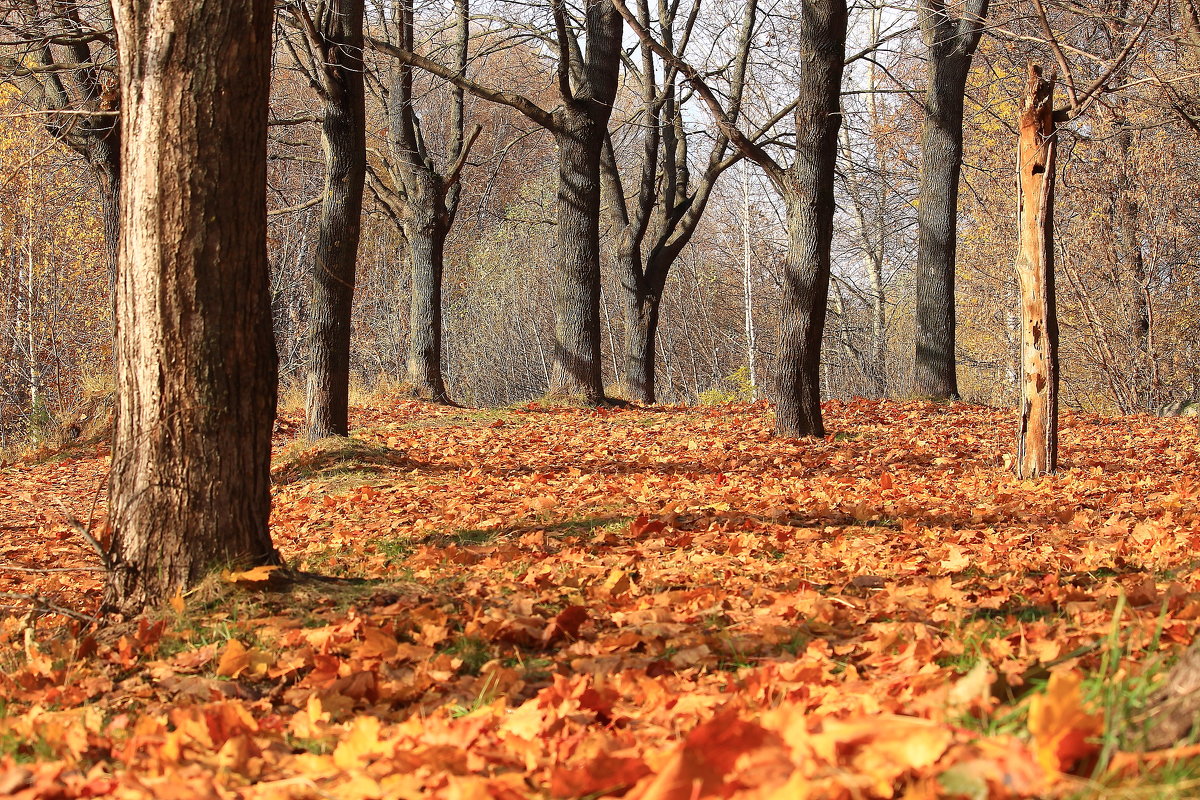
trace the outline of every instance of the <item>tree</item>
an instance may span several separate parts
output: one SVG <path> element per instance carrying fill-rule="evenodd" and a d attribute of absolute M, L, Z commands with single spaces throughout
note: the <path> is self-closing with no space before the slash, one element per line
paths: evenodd
<path fill-rule="evenodd" d="M 351 325 L 366 168 L 366 133 L 363 46 L 364 0 L 306 0 L 286 5 L 294 26 L 300 30 L 306 50 L 303 57 L 289 39 L 284 40 L 297 64 L 306 72 L 312 89 L 322 101 L 321 142 L 327 165 L 318 236 L 314 253 L 308 335 L 309 347 L 306 399 L 307 436 L 312 439 L 347 435 Z"/>
<path fill-rule="evenodd" d="M 915 351 L 914 376 L 916 394 L 935 399 L 957 399 L 959 395 L 955 365 L 955 278 L 959 184 L 962 163 L 964 96 L 972 58 L 981 36 L 989 0 L 967 0 L 960 18 L 955 19 L 942 0 L 920 0 L 918 11 L 920 28 L 927 51 L 927 84 L 921 140 L 922 162 L 918 207 L 918 257 L 916 277 Z"/>
<path fill-rule="evenodd" d="M 450 402 L 442 370 L 442 295 L 446 241 L 458 210 L 461 189 L 460 178 L 473 142 L 481 130 L 476 126 L 468 135 L 465 124 L 465 91 L 460 87 L 453 87 L 451 109 L 451 139 L 445 155 L 445 168 L 439 167 L 417 113 L 412 65 L 400 59 L 392 73 L 385 99 L 388 122 L 389 150 L 387 182 L 374 175 L 372 190 L 404 233 L 411 264 L 412 285 L 406 377 L 416 396 L 441 403 Z M 469 0 L 455 0 L 454 74 L 467 76 L 469 49 Z M 415 15 L 413 0 L 393 3 L 394 26 L 387 26 L 396 38 L 390 42 L 396 50 L 414 51 Z"/>
<path fill-rule="evenodd" d="M 791 105 L 795 133 L 794 158 L 790 166 L 782 166 L 767 150 L 740 130 L 700 72 L 663 45 L 630 13 L 622 0 L 612 0 L 643 43 L 684 75 L 708 108 L 722 132 L 746 156 L 762 168 L 784 201 L 789 249 L 784 263 L 781 337 L 777 371 L 778 389 L 776 431 L 785 436 L 824 437 L 824 429 L 820 406 L 820 378 L 821 348 L 828 301 L 834 210 L 834 179 L 841 117 L 840 96 L 848 18 L 845 0 L 813 0 L 802 3 L 796 41 L 797 61 L 805 66 L 798 74 Z"/>
<path fill-rule="evenodd" d="M 1016 470 L 1019 477 L 1028 478 L 1053 473 L 1057 466 L 1057 442 L 1059 371 L 1058 345 L 1059 333 L 1055 300 L 1053 210 L 1057 142 L 1053 103 L 1054 76 L 1043 78 L 1041 67 L 1031 64 L 1019 119 L 1018 177 L 1018 219 L 1020 250 L 1016 262 L 1021 291 L 1022 337 L 1020 426 Z"/>
<path fill-rule="evenodd" d="M 276 351 L 271 331 L 266 248 L 266 137 L 272 25 L 272 0 L 233 3 L 174 0 L 115 0 L 114 15 L 120 42 L 120 80 L 126 107 L 117 292 L 116 370 L 118 398 L 109 498 L 112 539 L 105 606 L 130 613 L 192 585 L 214 566 L 279 563 L 268 532 L 270 439 L 276 399 Z"/>
<path fill-rule="evenodd" d="M 405 48 L 372 38 L 370 44 L 410 65 L 421 68 L 485 100 L 511 106 L 553 134 L 558 152 L 557 235 L 559 279 L 555 287 L 555 347 L 550 392 L 579 397 L 590 403 L 604 402 L 601 354 L 600 293 L 600 230 L 601 190 L 600 161 L 618 85 L 621 51 L 622 21 L 611 0 L 586 0 L 582 19 L 576 25 L 563 0 L 550 0 L 556 55 L 556 87 L 560 105 L 550 112 L 523 95 L 481 85 L 445 66 Z M 586 47 L 580 45 L 579 36 L 586 38 Z"/>
<path fill-rule="evenodd" d="M 719 131 L 702 171 L 693 181 L 689 159 L 689 143 L 694 137 L 685 125 L 676 69 L 658 63 L 652 48 L 644 47 L 637 77 L 642 89 L 638 119 L 642 134 L 643 155 L 631 199 L 627 199 L 610 140 L 602 165 L 610 196 L 608 207 L 614 233 L 612 239 L 613 259 L 621 287 L 625 329 L 624 380 L 628 399 L 647 404 L 655 403 L 655 343 L 662 296 L 670 268 L 696 232 L 720 175 L 741 158 L 741 152 L 729 153 L 729 139 Z M 745 4 L 734 48 L 727 107 L 730 123 L 738 124 L 757 12 L 757 1 Z M 677 33 L 678 6 L 662 4 L 658 24 L 658 39 L 679 58 L 692 36 L 696 15 L 690 16 Z M 638 23 L 648 31 L 651 26 L 648 0 L 637 0 Z"/>
<path fill-rule="evenodd" d="M 1022 318 L 1020 394 L 1021 398 L 1016 471 L 1019 477 L 1030 478 L 1052 473 L 1057 469 L 1059 365 L 1059 330 L 1056 306 L 1054 264 L 1054 198 L 1058 123 L 1078 118 L 1109 89 L 1110 81 L 1123 70 L 1151 21 L 1158 2 L 1152 2 L 1141 25 L 1127 34 L 1124 45 L 1118 52 L 1114 45 L 1111 60 L 1097 59 L 1099 75 L 1085 88 L 1080 87 L 1042 0 L 1032 1 L 1048 46 L 1064 76 L 1069 106 L 1056 110 L 1053 106 L 1054 77 L 1043 79 L 1041 67 L 1031 63 L 1019 117 L 1018 134 L 1018 213 L 1019 251 L 1016 264 L 1020 287 Z"/>
<path fill-rule="evenodd" d="M 109 2 L 48 2 L 41 0 L 0 3 L 0 81 L 11 82 L 23 92 L 25 103 L 45 114 L 44 129 L 83 158 L 97 179 L 104 226 L 105 248 L 110 270 L 115 269 L 118 248 L 121 134 L 119 89 L 113 73 L 117 47 Z"/>

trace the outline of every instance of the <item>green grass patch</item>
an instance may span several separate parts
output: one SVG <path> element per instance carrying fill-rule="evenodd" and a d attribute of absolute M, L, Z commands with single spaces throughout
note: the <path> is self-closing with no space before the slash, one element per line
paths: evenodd
<path fill-rule="evenodd" d="M 488 642 L 479 638 L 466 636 L 460 636 L 443 649 L 443 653 L 462 660 L 461 671 L 470 675 L 478 675 L 484 665 L 495 657 Z"/>
<path fill-rule="evenodd" d="M 1083 789 L 1068 795 L 1069 800 L 1192 800 L 1200 795 L 1200 758 L 1186 758 L 1158 766 L 1133 776 L 1113 777 L 1092 781 Z"/>
<path fill-rule="evenodd" d="M 54 746 L 41 736 L 36 736 L 32 739 L 28 739 L 10 731 L 0 732 L 0 758 L 10 758 L 18 764 L 53 761 L 58 758 L 58 754 Z"/>

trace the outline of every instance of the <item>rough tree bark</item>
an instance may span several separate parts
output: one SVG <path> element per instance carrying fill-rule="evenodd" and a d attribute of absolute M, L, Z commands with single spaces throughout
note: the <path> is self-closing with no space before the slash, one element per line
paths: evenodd
<path fill-rule="evenodd" d="M 565 2 L 553 0 L 559 46 L 558 83 L 562 104 L 553 113 L 552 131 L 558 151 L 559 165 L 556 232 L 561 280 L 557 283 L 554 294 L 556 325 L 555 355 L 549 392 L 578 397 L 591 404 L 605 401 L 601 355 L 600 288 L 600 260 L 601 155 L 618 86 L 623 21 L 610 0 L 588 0 L 585 11 L 586 53 L 579 53 L 568 30 Z"/>
<path fill-rule="evenodd" d="M 305 60 L 291 47 L 294 59 L 307 73 L 310 84 L 323 103 L 321 133 L 322 148 L 325 155 L 326 177 L 313 266 L 308 333 L 309 352 L 306 386 L 306 436 L 311 439 L 348 435 L 351 324 L 366 167 L 365 98 L 363 56 L 364 0 L 326 0 L 317 4 L 313 15 L 306 0 L 287 6 L 293 23 L 308 41 Z"/>
<path fill-rule="evenodd" d="M 271 0 L 116 0 L 113 11 L 120 40 L 120 79 L 125 105 L 120 256 L 117 287 L 116 371 L 118 398 L 109 498 L 112 540 L 104 606 L 133 613 L 194 584 L 215 566 L 279 563 L 268 532 L 270 439 L 276 399 L 276 354 L 271 325 L 266 237 L 266 133 L 273 9 Z"/>
<path fill-rule="evenodd" d="M 1030 64 L 1027 87 L 1019 118 L 1018 175 L 1018 210 L 1020 247 L 1016 265 L 1020 285 L 1022 314 L 1021 399 L 1016 468 L 1019 477 L 1030 478 L 1053 473 L 1057 466 L 1057 439 L 1059 375 L 1058 352 L 1059 329 L 1056 315 L 1053 250 L 1053 209 L 1055 178 L 1056 126 L 1053 105 L 1054 75 L 1044 79 L 1040 66 Z"/>
<path fill-rule="evenodd" d="M 845 53 L 847 9 L 845 0 L 816 0 L 805 3 L 798 41 L 799 61 L 805 65 L 796 88 L 796 158 L 780 183 L 787 211 L 788 250 L 784 266 L 781 337 L 778 370 L 779 381 L 776 428 L 780 435 L 800 437 L 823 437 L 825 433 L 820 405 L 820 376 L 821 350 L 828 299 L 834 210 L 834 183 L 840 121 L 840 93 Z"/>
<path fill-rule="evenodd" d="M 471 146 L 480 129 L 476 127 L 469 136 L 465 130 L 465 97 L 463 88 L 453 87 L 451 140 L 445 154 L 445 166 L 440 168 L 424 137 L 415 104 L 412 65 L 400 60 L 392 73 L 386 104 L 389 121 L 390 156 L 386 183 L 376 175 L 371 186 L 398 223 L 407 243 L 412 283 L 406 378 L 415 396 L 438 403 L 450 403 L 442 369 L 442 297 L 445 245 L 457 212 L 460 193 L 460 175 Z M 469 51 L 469 0 L 455 0 L 454 74 L 466 77 Z M 416 24 L 413 0 L 403 0 L 394 4 L 396 46 L 408 52 L 413 51 Z"/>
<path fill-rule="evenodd" d="M 554 135 L 559 161 L 556 234 L 561 279 L 554 286 L 555 322 L 555 354 L 549 391 L 553 394 L 581 397 L 589 403 L 602 402 L 604 395 L 601 366 L 599 222 L 601 201 L 599 166 L 606 122 L 597 108 L 586 101 L 566 104 L 555 113 L 556 123 Z"/>
<path fill-rule="evenodd" d="M 942 0 L 921 0 L 919 8 L 920 25 L 927 52 L 927 87 L 921 143 L 922 157 L 918 213 L 918 252 L 916 276 L 914 387 L 916 395 L 937 399 L 958 399 L 955 359 L 955 279 L 958 195 L 962 160 L 964 93 L 973 55 L 981 35 L 989 0 L 968 0 L 960 19 L 953 19 Z"/>

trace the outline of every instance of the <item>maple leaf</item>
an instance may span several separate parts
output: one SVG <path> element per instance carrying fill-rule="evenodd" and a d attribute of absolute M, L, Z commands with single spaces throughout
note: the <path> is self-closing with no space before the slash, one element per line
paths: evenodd
<path fill-rule="evenodd" d="M 360 716 L 355 718 L 349 732 L 338 745 L 333 754 L 333 760 L 336 765 L 344 769 L 358 767 L 365 760 L 382 754 L 384 746 L 380 737 L 382 725 L 378 718 L 371 716 Z"/>
<path fill-rule="evenodd" d="M 665 522 L 659 519 L 651 521 L 646 515 L 642 514 L 630 523 L 630 535 L 636 539 L 643 538 L 656 533 L 662 532 L 665 528 Z"/>
<path fill-rule="evenodd" d="M 618 568 L 613 568 L 603 583 L 601 588 L 604 593 L 614 598 L 629 592 L 631 585 L 630 579 L 628 573 Z"/>
<path fill-rule="evenodd" d="M 550 794 L 557 797 L 601 796 L 620 793 L 652 772 L 641 758 L 615 756 L 608 753 L 601 753 L 582 766 L 557 768 L 551 773 Z"/>
<path fill-rule="evenodd" d="M 273 573 L 281 568 L 276 565 L 267 566 L 263 565 L 254 567 L 248 570 L 235 572 L 227 570 L 222 571 L 221 576 L 222 580 L 229 583 L 248 583 L 253 584 L 266 582 L 271 580 Z"/>
<path fill-rule="evenodd" d="M 361 633 L 363 641 L 354 651 L 354 657 L 361 659 L 367 659 L 378 658 L 386 661 L 396 656 L 399 648 L 399 643 L 394 635 L 380 628 L 365 625 Z"/>
<path fill-rule="evenodd" d="M 1058 772 L 1067 772 L 1082 760 L 1098 751 L 1098 745 L 1088 740 L 1102 731 L 1102 714 L 1089 712 L 1084 708 L 1081 691 L 1082 678 L 1077 672 L 1060 670 L 1052 673 L 1045 693 L 1032 697 L 1027 725 L 1034 738 L 1037 761 L 1046 769 Z"/>
<path fill-rule="evenodd" d="M 1030 717 L 1033 738 L 966 733 L 945 722 L 947 714 L 1020 711 L 991 693 L 997 674 L 1012 688 L 1109 631 L 1118 592 L 1136 601 L 1127 613 L 1150 628 L 1163 612 L 1161 647 L 1185 645 L 1200 614 L 1200 594 L 1191 583 L 1156 584 L 1154 573 L 1191 563 L 1190 521 L 1200 485 L 1194 434 L 1159 420 L 1074 418 L 1063 435 L 1079 468 L 1043 482 L 1020 483 L 996 467 L 1009 412 L 858 400 L 829 406 L 831 425 L 860 435 L 830 447 L 773 440 L 760 408 L 599 415 L 561 408 L 492 430 L 468 411 L 407 402 L 353 411 L 363 438 L 403 448 L 413 461 L 381 469 L 368 488 L 301 481 L 276 484 L 271 532 L 284 557 L 315 569 L 335 558 L 339 571 L 373 582 L 365 595 L 354 586 L 248 599 L 251 615 L 187 603 L 188 623 L 229 628 L 229 638 L 206 645 L 168 624 L 141 623 L 114 642 L 56 632 L 41 618 L 35 632 L 18 616 L 0 617 L 0 648 L 28 656 L 0 675 L 0 738 L 15 741 L 38 794 L 124 793 L 174 797 L 290 794 L 301 779 L 336 797 L 451 797 L 501 799 L 629 792 L 631 797 L 809 797 L 1054 797 L 1089 754 L 1089 712 L 1056 682 Z M 36 503 L 51 491 L 85 513 L 108 465 L 102 455 L 0 473 L 0 504 L 9 519 L 0 554 L 20 567 L 96 567 Z M 103 596 L 98 573 L 0 572 L 0 591 L 31 592 L 88 610 Z M 961 677 L 941 665 L 983 634 L 982 660 Z M 20 785 L 26 777 L 0 755 L 0 776 Z M 1128 641 L 1130 662 L 1146 657 L 1148 636 Z M 102 770 L 85 779 L 72 764 L 95 757 Z M 1118 572 L 1109 582 L 1082 579 L 1099 566 Z M 1008 612 L 1028 607 L 1046 611 L 1031 621 Z"/>
<path fill-rule="evenodd" d="M 230 639 L 218 663 L 216 674 L 222 677 L 236 678 L 245 673 L 255 676 L 263 676 L 273 661 L 272 657 L 257 649 L 248 649 L 237 639 Z"/>
<path fill-rule="evenodd" d="M 580 626 L 589 619 L 588 609 L 582 606 L 572 605 L 557 614 L 542 634 L 543 643 L 549 644 L 564 638 L 574 639 L 578 637 Z"/>
<path fill-rule="evenodd" d="M 640 784 L 628 797 L 632 800 L 689 800 L 715 793 L 732 771 L 736 762 L 743 754 L 761 747 L 772 738 L 771 734 L 758 724 L 741 719 L 736 710 L 730 709 L 693 729 L 679 747 L 674 756 L 654 777 Z"/>

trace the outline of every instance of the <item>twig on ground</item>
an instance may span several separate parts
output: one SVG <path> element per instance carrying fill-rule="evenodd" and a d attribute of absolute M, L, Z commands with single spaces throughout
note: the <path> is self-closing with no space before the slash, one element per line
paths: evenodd
<path fill-rule="evenodd" d="M 27 594 L 8 592 L 0 592 L 0 599 L 31 603 L 34 611 L 42 611 L 57 614 L 93 624 L 99 624 L 99 618 L 59 605 L 36 594 Z"/>
<path fill-rule="evenodd" d="M 94 520 L 95 510 L 97 506 L 101 489 L 105 481 L 101 481 L 93 498 L 87 522 L 81 522 L 59 499 L 55 501 L 63 513 L 67 524 L 83 537 L 96 553 L 100 559 L 103 570 L 109 570 L 111 566 L 110 554 L 90 532 Z"/>
<path fill-rule="evenodd" d="M 106 568 L 100 567 L 90 567 L 86 566 L 61 568 L 40 568 L 0 565 L 0 571 L 40 574 L 81 572 L 104 572 Z"/>

